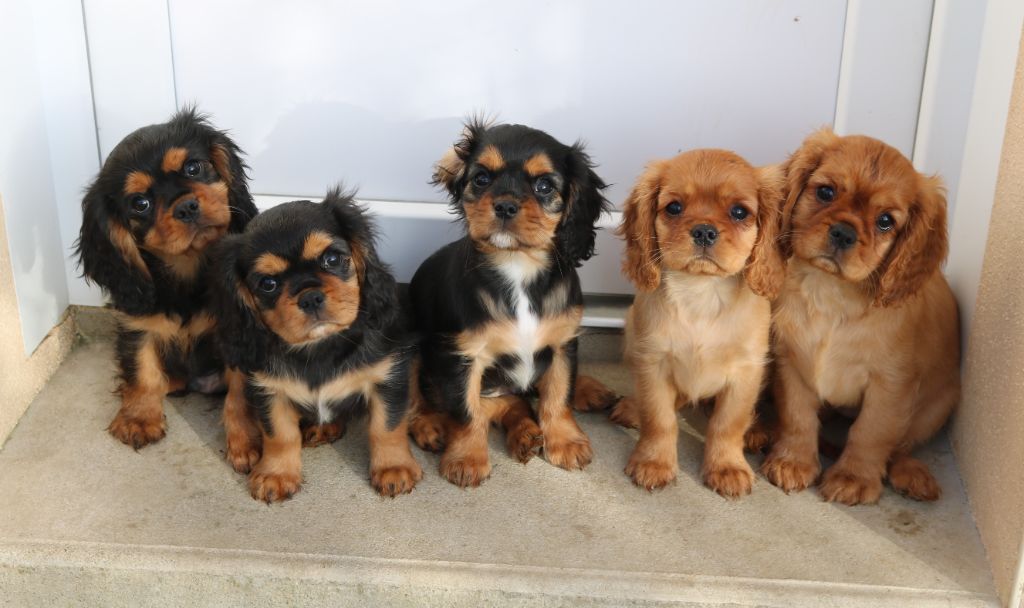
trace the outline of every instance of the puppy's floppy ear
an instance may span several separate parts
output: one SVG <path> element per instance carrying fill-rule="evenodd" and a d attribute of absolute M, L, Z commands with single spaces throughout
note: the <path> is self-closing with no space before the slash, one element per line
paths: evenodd
<path fill-rule="evenodd" d="M 640 291 L 652 291 L 660 285 L 661 273 L 658 245 L 655 224 L 660 186 L 664 165 L 660 160 L 649 164 L 642 175 L 638 179 L 623 208 L 623 220 L 618 232 L 626 240 L 626 254 L 622 266 L 623 272 L 635 285 Z"/>
<path fill-rule="evenodd" d="M 596 237 L 596 223 L 602 213 L 610 211 L 611 206 L 601 191 L 607 187 L 603 180 L 593 170 L 595 165 L 585 151 L 582 143 L 578 142 L 569 148 L 567 163 L 569 173 L 567 183 L 568 197 L 561 221 L 556 231 L 556 237 L 565 256 L 575 268 L 593 256 Z"/>
<path fill-rule="evenodd" d="M 87 281 L 96 283 L 109 294 L 115 308 L 131 315 L 140 315 L 150 313 L 155 305 L 155 287 L 148 268 L 130 230 L 111 214 L 105 194 L 107 185 L 98 180 L 90 186 L 82 203 L 83 219 L 79 237 L 75 245 L 80 266 Z"/>
<path fill-rule="evenodd" d="M 945 190 L 939 177 L 918 175 L 918 189 L 916 198 L 910 209 L 905 229 L 899 234 L 878 274 L 874 305 L 884 307 L 896 305 L 918 291 L 932 274 L 938 271 L 948 252 L 947 217 Z"/>
<path fill-rule="evenodd" d="M 249 372 L 264 369 L 271 342 L 271 334 L 261 320 L 255 299 L 248 287 L 239 261 L 244 245 L 244 235 L 228 235 L 215 244 L 210 257 L 215 261 L 215 273 L 212 282 L 213 299 L 217 320 L 217 337 L 226 365 L 232 368 L 240 368 Z"/>
<path fill-rule="evenodd" d="M 783 186 L 785 179 L 781 166 L 775 165 L 758 168 L 758 190 L 757 237 L 744 271 L 745 280 L 754 293 L 772 299 L 779 293 L 785 276 L 785 267 L 779 247 L 780 211 L 783 198 Z"/>
<path fill-rule="evenodd" d="M 210 152 L 210 156 L 216 172 L 228 186 L 229 203 L 231 216 L 229 231 L 234 233 L 241 232 L 252 218 L 256 216 L 258 212 L 248 188 L 248 166 L 241 160 L 241 151 L 231 138 L 224 132 L 215 130 Z"/>
<path fill-rule="evenodd" d="M 449 193 L 453 205 L 459 212 L 463 211 L 459 203 L 465 184 L 466 163 L 475 150 L 482 135 L 490 125 L 489 121 L 481 117 L 474 117 L 467 120 L 460 138 L 444 155 L 435 165 L 430 184 L 443 186 Z"/>
<path fill-rule="evenodd" d="M 782 207 L 780 249 L 784 257 L 788 258 L 792 253 L 790 238 L 792 215 L 796 205 L 805 188 L 810 177 L 821 163 L 825 153 L 839 142 L 839 138 L 830 127 L 823 127 L 806 138 L 799 149 L 790 156 L 783 166 L 783 170 L 785 174 L 785 195 Z"/>
<path fill-rule="evenodd" d="M 395 281 L 388 266 L 379 259 L 376 248 L 376 228 L 368 213 L 354 201 L 355 192 L 345 192 L 340 185 L 328 191 L 324 203 L 333 215 L 346 241 L 351 245 L 353 263 L 360 283 L 360 318 L 370 327 L 377 329 L 386 329 L 398 318 L 399 308 Z"/>

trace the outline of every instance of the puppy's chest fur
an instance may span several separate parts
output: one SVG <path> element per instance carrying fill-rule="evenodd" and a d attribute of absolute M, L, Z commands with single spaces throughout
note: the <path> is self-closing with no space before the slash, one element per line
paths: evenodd
<path fill-rule="evenodd" d="M 718 393 L 728 384 L 741 378 L 763 364 L 767 356 L 770 306 L 767 300 L 755 295 L 742 282 L 741 277 L 711 277 L 669 272 L 656 292 L 638 295 L 627 320 L 627 356 L 634 364 L 656 369 L 670 378 L 684 397 L 694 401 L 713 396 Z"/>
<path fill-rule="evenodd" d="M 576 335 L 582 314 L 582 307 L 573 301 L 571 279 L 554 280 L 543 265 L 523 254 L 502 255 L 492 265 L 497 282 L 491 288 L 481 287 L 475 294 L 487 320 L 479 325 L 461 332 L 455 339 L 460 353 L 474 361 L 484 371 L 483 390 L 486 395 L 500 394 L 508 390 L 525 391 L 534 385 L 550 364 L 556 351 Z"/>
<path fill-rule="evenodd" d="M 287 375 L 276 375 L 266 372 L 254 372 L 251 377 L 251 382 L 266 394 L 286 397 L 292 404 L 304 411 L 320 423 L 329 422 L 356 397 L 371 398 L 375 393 L 375 388 L 387 381 L 394 363 L 393 357 L 387 357 L 375 363 L 355 369 L 345 371 L 337 376 L 321 384 L 315 386 L 303 379 Z"/>
<path fill-rule="evenodd" d="M 884 313 L 878 310 L 872 311 L 870 300 L 855 286 L 821 271 L 801 264 L 794 264 L 775 306 L 775 320 L 780 341 L 789 359 L 820 398 L 834 405 L 858 405 L 873 373 L 879 372 L 873 362 L 884 359 L 876 352 L 884 327 L 867 321 L 867 315 Z"/>

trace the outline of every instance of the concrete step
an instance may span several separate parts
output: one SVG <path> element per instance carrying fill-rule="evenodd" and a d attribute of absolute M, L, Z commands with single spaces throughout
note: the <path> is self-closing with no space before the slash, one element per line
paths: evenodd
<path fill-rule="evenodd" d="M 787 496 L 759 477 L 752 495 L 740 501 L 726 501 L 700 485 L 701 422 L 699 413 L 687 414 L 679 440 L 681 471 L 677 484 L 654 494 L 634 488 L 622 471 L 637 436 L 596 414 L 579 417 L 595 448 L 595 462 L 583 472 L 565 472 L 537 459 L 524 466 L 506 457 L 497 431 L 492 436 L 493 477 L 477 490 L 460 490 L 437 476 L 438 456 L 413 449 L 427 473 L 413 494 L 392 500 L 379 498 L 368 485 L 365 425 L 356 423 L 336 444 L 304 450 L 305 486 L 286 504 L 268 506 L 250 499 L 244 480 L 227 466 L 217 400 L 200 396 L 167 399 L 168 437 L 135 453 L 113 439 L 103 430 L 117 409 L 111 341 L 94 318 L 82 320 L 87 335 L 33 404 L 0 453 L 0 605 L 162 606 L 167 605 L 261 606 L 265 605 L 512 606 L 904 606 L 998 606 L 983 552 L 947 441 L 940 438 L 922 454 L 944 486 L 945 496 L 935 504 L 914 503 L 887 491 L 878 506 L 850 508 L 822 503 L 813 492 Z M 629 393 L 628 375 L 620 365 L 603 359 L 616 348 L 614 333 L 586 339 L 584 370 Z"/>

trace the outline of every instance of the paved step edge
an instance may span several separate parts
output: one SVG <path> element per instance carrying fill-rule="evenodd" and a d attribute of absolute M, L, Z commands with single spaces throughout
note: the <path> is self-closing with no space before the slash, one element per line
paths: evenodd
<path fill-rule="evenodd" d="M 146 546 L 106 543 L 0 539 L 0 587 L 9 601 L 19 597 L 36 601 L 47 595 L 62 604 L 146 605 L 151 597 L 153 606 L 206 600 L 221 605 L 269 605 L 285 600 L 302 605 L 346 599 L 360 603 L 387 600 L 390 605 L 505 606 L 588 605 L 778 606 L 788 608 L 822 608 L 896 606 L 910 608 L 999 607 L 996 597 L 968 592 L 831 583 L 671 574 L 390 559 L 166 546 Z M 123 598 L 123 604 L 111 603 L 112 598 Z"/>

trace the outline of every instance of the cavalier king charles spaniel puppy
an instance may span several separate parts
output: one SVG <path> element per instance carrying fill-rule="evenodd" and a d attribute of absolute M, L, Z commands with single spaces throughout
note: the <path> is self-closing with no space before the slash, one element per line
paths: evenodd
<path fill-rule="evenodd" d="M 118 326 L 116 349 L 121 379 L 121 408 L 107 429 L 115 438 L 137 449 L 162 438 L 166 432 L 162 400 L 168 393 L 189 390 L 213 393 L 223 388 L 224 371 L 213 335 L 215 321 L 208 296 L 209 247 L 227 233 L 240 232 L 257 212 L 247 187 L 246 167 L 234 142 L 193 108 L 185 108 L 167 122 L 140 128 L 123 139 L 111 152 L 82 201 L 83 221 L 76 249 L 85 279 L 100 286 L 111 300 Z M 238 421 L 225 417 L 229 432 Z"/>
<path fill-rule="evenodd" d="M 946 204 L 940 179 L 919 174 L 899 151 L 877 140 L 861 136 L 840 137 L 827 128 L 811 135 L 788 161 L 782 231 L 790 258 L 786 281 L 774 306 L 776 374 L 773 394 L 780 428 L 762 470 L 770 481 L 787 492 L 802 490 L 814 482 L 820 471 L 818 456 L 819 411 L 824 405 L 858 412 L 840 456 L 819 481 L 822 498 L 851 505 L 878 501 L 886 476 L 894 489 L 917 500 L 936 500 L 941 488 L 924 463 L 911 456 L 911 449 L 937 434 L 958 401 L 960 392 L 958 314 L 954 297 L 939 268 L 947 253 Z"/>
<path fill-rule="evenodd" d="M 565 469 L 581 469 L 593 459 L 589 440 L 577 424 L 569 407 L 573 400 L 608 400 L 616 397 L 597 382 L 577 378 L 577 336 L 582 315 L 582 295 L 576 268 L 594 254 L 595 224 L 608 205 L 601 192 L 604 186 L 581 144 L 564 145 L 546 133 L 521 125 L 487 125 L 470 121 L 462 138 L 436 166 L 435 181 L 450 193 L 452 208 L 466 224 L 467 236 L 438 250 L 419 267 L 410 286 L 412 310 L 421 338 L 420 388 L 411 425 L 414 438 L 423 449 L 444 450 L 440 464 L 441 475 L 458 486 L 477 486 L 490 475 L 487 436 L 491 422 L 505 427 L 509 452 L 522 463 L 541 450 L 549 462 Z M 537 395 L 539 425 L 527 400 Z"/>
<path fill-rule="evenodd" d="M 768 359 L 771 315 L 770 301 L 782 284 L 784 267 L 776 242 L 783 178 L 778 167 L 755 168 L 736 154 L 723 150 L 704 149 L 686 152 L 669 160 L 650 163 L 625 203 L 621 233 L 626 239 L 625 273 L 638 289 L 626 319 L 625 358 L 633 373 L 636 385 L 634 397 L 621 400 L 611 415 L 620 424 L 639 427 L 639 440 L 625 469 L 636 485 L 651 490 L 665 486 L 677 477 L 678 408 L 704 400 L 715 399 L 707 430 L 702 476 L 708 486 L 726 498 L 749 494 L 755 476 L 743 453 L 743 437 L 752 422 Z"/>
<path fill-rule="evenodd" d="M 380 494 L 391 497 L 411 491 L 423 473 L 410 451 L 407 428 L 410 370 L 415 345 L 408 332 L 390 269 L 377 258 L 371 220 L 349 195 L 334 188 L 323 202 L 295 201 L 276 206 L 254 219 L 243 234 L 229 236 L 218 246 L 219 302 L 218 332 L 225 360 L 245 374 L 240 380 L 246 401 L 225 404 L 226 408 L 252 412 L 256 421 L 249 432 L 229 437 L 235 451 L 260 454 L 248 478 L 252 497 L 267 502 L 286 500 L 299 490 L 302 478 L 301 447 L 335 439 L 342 434 L 341 421 L 355 413 L 369 411 L 370 483 Z"/>

